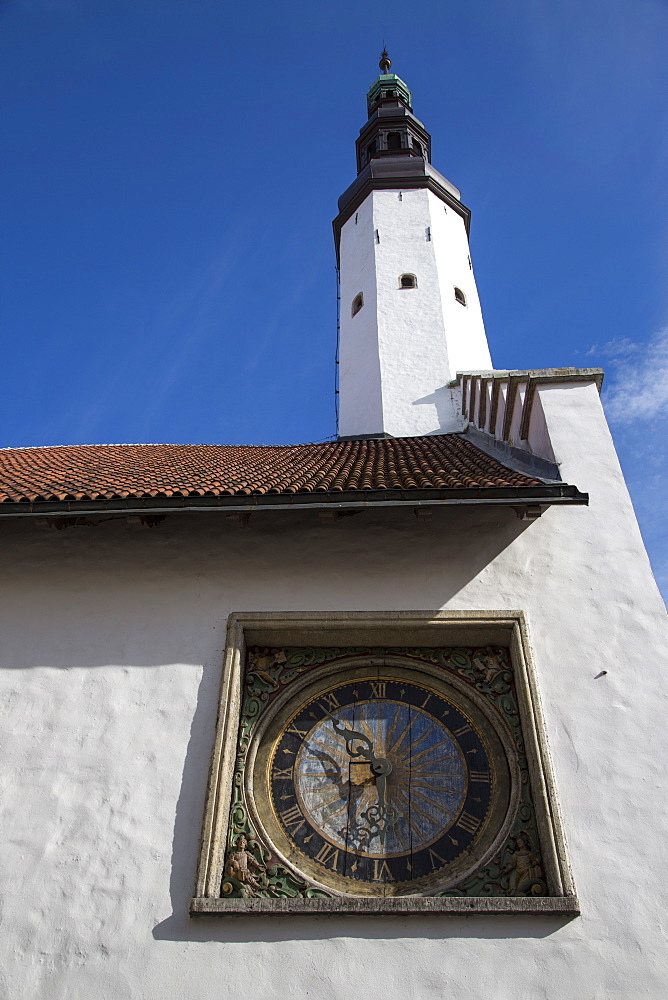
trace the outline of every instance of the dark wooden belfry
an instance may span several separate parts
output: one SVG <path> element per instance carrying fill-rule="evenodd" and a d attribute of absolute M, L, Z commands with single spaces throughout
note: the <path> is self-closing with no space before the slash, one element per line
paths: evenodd
<path fill-rule="evenodd" d="M 381 72 L 368 91 L 367 98 L 368 119 L 356 140 L 357 176 L 338 200 L 339 213 L 333 223 L 337 256 L 340 261 L 340 243 L 342 228 L 348 219 L 358 211 L 372 191 L 396 191 L 401 201 L 404 192 L 417 189 L 426 189 L 442 201 L 448 212 L 452 210 L 462 217 L 468 234 L 471 211 L 461 202 L 459 191 L 431 164 L 431 137 L 422 124 L 413 114 L 411 92 L 403 80 L 391 72 L 391 64 L 387 52 L 383 51 L 379 64 Z M 380 243 L 380 233 L 373 227 L 375 241 Z M 425 238 L 431 239 L 430 227 Z"/>
<path fill-rule="evenodd" d="M 404 81 L 390 71 L 392 63 L 384 49 L 379 62 L 381 74 L 374 82 L 367 95 L 368 121 L 361 131 L 356 143 L 357 151 L 357 169 L 359 174 L 372 160 L 388 157 L 394 158 L 419 157 L 430 163 L 430 136 L 412 113 L 411 93 Z"/>

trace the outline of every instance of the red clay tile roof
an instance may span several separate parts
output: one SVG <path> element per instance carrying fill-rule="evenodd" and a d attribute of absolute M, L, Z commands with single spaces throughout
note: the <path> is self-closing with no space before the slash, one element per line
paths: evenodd
<path fill-rule="evenodd" d="M 154 445 L 113 445 L 67 446 L 0 450 L 0 503 L 99 500 L 166 497 L 243 496 L 271 494 L 322 493 L 357 491 L 412 490 L 542 486 L 541 482 L 508 469 L 457 434 L 396 439 L 357 440 L 287 446 Z"/>

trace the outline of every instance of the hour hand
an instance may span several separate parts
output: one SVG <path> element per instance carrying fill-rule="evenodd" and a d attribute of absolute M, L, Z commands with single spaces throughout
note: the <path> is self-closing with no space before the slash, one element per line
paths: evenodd
<path fill-rule="evenodd" d="M 346 728 L 345 724 L 333 720 L 333 729 L 346 739 L 346 747 L 348 754 L 352 757 L 357 757 L 361 756 L 373 762 L 376 759 L 373 752 L 373 743 L 364 734 L 351 729 Z"/>

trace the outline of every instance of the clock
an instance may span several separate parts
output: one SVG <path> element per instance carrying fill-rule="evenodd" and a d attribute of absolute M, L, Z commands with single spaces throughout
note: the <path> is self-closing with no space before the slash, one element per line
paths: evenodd
<path fill-rule="evenodd" d="M 392 896 L 440 893 L 463 880 L 487 861 L 507 836 L 513 816 L 518 774 L 513 742 L 502 721 L 473 687 L 440 666 L 397 656 L 345 656 L 338 663 L 315 667 L 280 690 L 262 713 L 250 739 L 244 774 L 244 800 L 259 841 L 269 846 L 273 860 L 329 895 Z"/>
<path fill-rule="evenodd" d="M 579 912 L 556 801 L 525 618 L 521 611 L 241 613 L 230 617 L 195 893 L 190 902 L 190 915 L 343 913 L 388 914 L 550 913 L 573 916 Z"/>

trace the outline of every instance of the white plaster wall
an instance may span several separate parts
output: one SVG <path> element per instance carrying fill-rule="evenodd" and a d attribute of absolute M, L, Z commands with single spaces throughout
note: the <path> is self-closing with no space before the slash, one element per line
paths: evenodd
<path fill-rule="evenodd" d="M 488 370 L 493 367 L 483 321 L 481 307 L 473 270 L 467 233 L 463 218 L 431 192 L 427 192 L 435 259 L 439 282 L 448 352 L 449 378 L 453 380 L 458 372 L 470 370 Z M 454 287 L 460 288 L 466 296 L 466 305 L 462 306 L 454 297 Z"/>
<path fill-rule="evenodd" d="M 538 385 L 532 404 L 529 423 L 528 439 L 520 444 L 531 453 L 554 463 L 556 459 L 543 408 L 541 396 L 542 387 Z M 554 431 L 558 434 L 558 425 Z"/>
<path fill-rule="evenodd" d="M 340 421 L 338 430 L 342 436 L 383 432 L 396 436 L 427 434 L 461 429 L 461 418 L 447 382 L 459 371 L 492 367 L 475 282 L 470 264 L 466 229 L 461 217 L 425 188 L 401 191 L 373 191 L 343 227 L 341 237 Z M 363 289 L 366 306 L 355 318 L 350 315 L 351 300 Z M 417 289 L 401 289 L 399 279 L 404 272 L 417 275 Z M 454 298 L 455 285 L 468 297 L 466 306 L 459 305 Z M 382 411 L 378 425 L 378 401 L 380 397 Z"/>
<path fill-rule="evenodd" d="M 321 526 L 315 514 L 257 514 L 245 529 L 217 516 L 172 517 L 150 532 L 115 521 L 48 534 L 27 523 L 0 526 L 3 557 L 0 692 L 3 710 L 1 996 L 40 1000 L 169 1000 L 309 998 L 332 1000 L 378 995 L 391 1000 L 665 1000 L 668 990 L 665 942 L 666 716 L 666 617 L 651 574 L 594 387 L 554 388 L 540 392 L 551 440 L 567 480 L 591 492 L 591 507 L 551 509 L 535 522 L 520 522 L 510 509 L 436 509 L 430 522 L 417 522 L 411 511 L 369 512 Z M 569 922 L 550 917 L 242 918 L 192 921 L 186 914 L 194 878 L 227 615 L 236 610 L 397 610 L 523 608 L 529 623 L 565 828 L 583 915 Z"/>
<path fill-rule="evenodd" d="M 378 348 L 377 297 L 373 211 L 373 201 L 368 197 L 342 228 L 340 243 L 340 330 L 339 353 L 339 432 L 341 436 L 370 435 L 383 433 L 383 414 L 380 361 Z M 351 313 L 353 300 L 361 292 L 364 298 L 363 308 L 353 317 Z"/>

